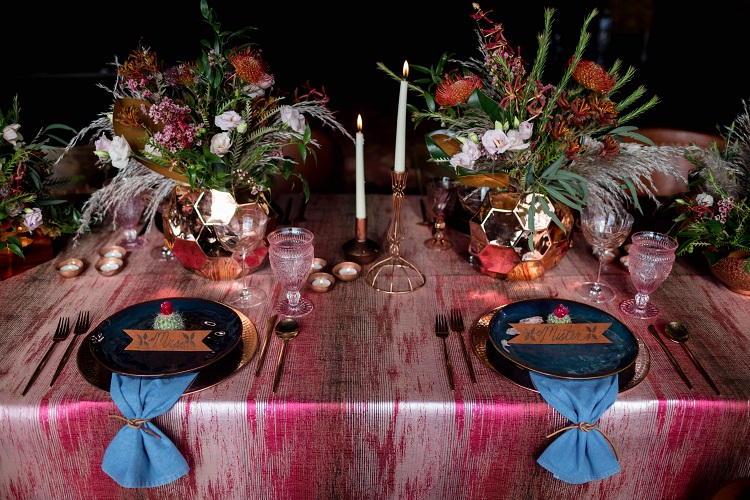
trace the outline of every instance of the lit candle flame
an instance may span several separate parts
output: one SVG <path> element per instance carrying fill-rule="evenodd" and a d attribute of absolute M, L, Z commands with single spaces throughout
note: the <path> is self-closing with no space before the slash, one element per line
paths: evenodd
<path fill-rule="evenodd" d="M 403 67 L 403 74 L 404 78 L 407 78 L 409 73 L 409 68 L 408 63 L 409 62 L 405 61 Z"/>
<path fill-rule="evenodd" d="M 361 114 L 358 114 L 357 121 L 357 128 L 360 133 L 362 130 L 362 121 Z"/>

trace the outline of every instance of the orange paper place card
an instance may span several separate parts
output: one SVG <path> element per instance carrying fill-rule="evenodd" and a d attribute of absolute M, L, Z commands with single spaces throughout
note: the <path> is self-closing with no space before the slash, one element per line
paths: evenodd
<path fill-rule="evenodd" d="M 129 351 L 177 351 L 181 352 L 202 351 L 211 351 L 211 349 L 202 342 L 212 330 L 122 330 L 134 340 L 124 350 Z"/>
<path fill-rule="evenodd" d="M 533 324 L 511 323 L 511 327 L 519 331 L 519 334 L 507 341 L 512 344 L 580 344 L 603 343 L 612 343 L 603 334 L 610 327 L 612 323 L 571 323 L 565 324 L 553 323 Z"/>

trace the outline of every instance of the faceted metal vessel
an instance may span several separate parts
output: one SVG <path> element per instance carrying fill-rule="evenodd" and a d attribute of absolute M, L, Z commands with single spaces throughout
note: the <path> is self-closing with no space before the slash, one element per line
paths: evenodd
<path fill-rule="evenodd" d="M 166 245 L 181 264 L 188 269 L 211 280 L 231 280 L 240 278 L 242 271 L 241 262 L 234 259 L 231 253 L 225 250 L 217 239 L 211 224 L 232 212 L 234 199 L 225 193 L 206 190 L 192 190 L 188 187 L 177 185 L 174 190 L 169 203 L 163 214 L 164 230 Z M 246 274 L 250 274 L 264 267 L 267 261 L 268 253 L 266 244 L 261 244 L 246 256 Z M 269 216 L 267 232 L 272 231 L 276 226 L 277 215 L 263 195 L 252 197 L 238 195 L 239 205 L 258 203 Z"/>
<path fill-rule="evenodd" d="M 545 215 L 537 215 L 534 220 L 545 219 L 542 228 L 535 222 L 535 231 L 530 233 L 527 222 L 528 204 L 524 204 L 527 194 L 523 193 L 490 191 L 484 199 L 479 209 L 469 221 L 471 238 L 469 249 L 472 262 L 479 271 L 495 278 L 511 281 L 527 281 L 537 279 L 546 271 L 555 267 L 571 247 L 574 221 L 573 214 L 569 207 L 553 202 L 554 212 L 565 227 L 565 231 Z M 529 248 L 529 237 L 533 240 L 533 253 Z"/>

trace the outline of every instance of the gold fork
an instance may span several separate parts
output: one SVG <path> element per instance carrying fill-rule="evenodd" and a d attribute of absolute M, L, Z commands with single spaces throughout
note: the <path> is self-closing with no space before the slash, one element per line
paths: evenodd
<path fill-rule="evenodd" d="M 67 348 L 54 374 L 50 384 L 51 388 L 62 371 L 69 358 L 76 343 L 78 336 L 87 332 L 89 328 L 90 322 L 89 311 L 81 311 L 78 316 L 74 328 L 74 336 Z"/>
<path fill-rule="evenodd" d="M 476 383 L 476 378 L 472 363 L 464 340 L 463 335 L 465 329 L 461 311 L 457 308 L 453 308 L 450 313 L 450 321 L 451 329 L 457 333 L 460 339 L 462 350 L 469 372 L 472 383 Z"/>
<path fill-rule="evenodd" d="M 69 332 L 70 326 L 69 318 L 65 317 L 61 317 L 58 322 L 58 324 L 53 336 L 53 342 L 36 368 L 29 381 L 23 391 L 22 396 L 26 394 L 46 364 L 53 350 L 59 342 L 64 341 L 67 337 Z"/>
<path fill-rule="evenodd" d="M 442 339 L 443 343 L 443 350 L 450 389 L 454 391 L 454 384 L 452 366 L 447 346 L 447 339 L 449 334 L 448 321 L 446 315 L 436 315 L 435 332 L 436 336 Z"/>

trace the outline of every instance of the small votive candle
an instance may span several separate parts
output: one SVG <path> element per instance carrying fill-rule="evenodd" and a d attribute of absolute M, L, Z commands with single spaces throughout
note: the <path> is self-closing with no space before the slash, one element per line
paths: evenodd
<path fill-rule="evenodd" d="M 112 262 L 108 262 L 104 264 L 99 268 L 102 272 L 107 272 L 115 270 L 119 268 L 119 264 Z"/>
<path fill-rule="evenodd" d="M 313 279 L 312 285 L 318 287 L 327 287 L 331 284 L 330 280 L 323 278 L 318 278 L 314 280 Z"/>
<path fill-rule="evenodd" d="M 74 258 L 75 259 L 67 259 L 58 263 L 56 266 L 57 273 L 64 278 L 73 278 L 79 275 L 83 270 L 84 265 L 82 261 Z"/>
<path fill-rule="evenodd" d="M 311 272 L 313 273 L 322 271 L 325 266 L 327 265 L 327 261 L 323 259 L 319 258 L 315 258 L 312 263 L 311 266 Z"/>
<path fill-rule="evenodd" d="M 355 275 L 357 274 L 357 270 L 355 268 L 351 267 L 344 267 L 338 270 L 339 274 L 347 276 L 348 275 Z"/>
<path fill-rule="evenodd" d="M 116 250 L 110 250 L 112 251 L 107 252 L 102 256 L 108 258 L 114 257 L 115 258 L 120 258 L 122 257 L 122 253 Z"/>
<path fill-rule="evenodd" d="M 78 266 L 74 264 L 67 264 L 60 267 L 61 272 L 62 271 L 75 271 L 81 268 Z"/>
<path fill-rule="evenodd" d="M 361 268 L 357 263 L 347 261 L 338 264 L 332 269 L 334 276 L 343 281 L 350 281 L 356 279 L 359 275 Z"/>
<path fill-rule="evenodd" d="M 324 293 L 329 291 L 332 287 L 336 279 L 331 275 L 327 273 L 321 272 L 313 273 L 308 277 L 308 282 L 312 290 L 319 293 Z"/>

